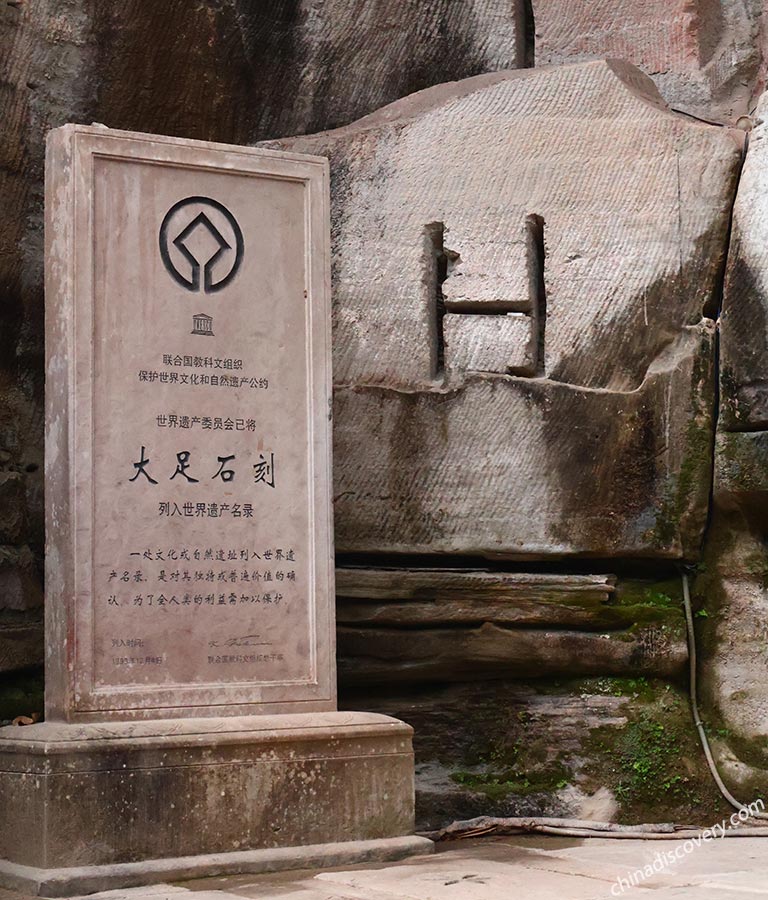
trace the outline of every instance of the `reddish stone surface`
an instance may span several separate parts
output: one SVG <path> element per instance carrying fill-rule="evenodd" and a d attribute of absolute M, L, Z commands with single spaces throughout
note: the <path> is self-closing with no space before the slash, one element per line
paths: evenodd
<path fill-rule="evenodd" d="M 579 0 L 534 0 L 537 65 L 549 65 L 584 59 L 615 57 L 634 63 L 653 78 L 665 99 L 674 107 L 702 117 L 733 121 L 748 113 L 757 86 L 761 54 L 760 28 L 763 11 L 759 2 L 745 4 L 736 0 L 645 0 L 602 0 L 587 4 Z"/>

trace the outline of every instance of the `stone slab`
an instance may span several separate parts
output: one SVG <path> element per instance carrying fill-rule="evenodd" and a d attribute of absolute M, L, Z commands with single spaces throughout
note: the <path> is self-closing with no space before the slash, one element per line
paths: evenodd
<path fill-rule="evenodd" d="M 477 568 L 399 567 L 395 568 L 354 566 L 345 566 L 336 569 L 336 587 L 337 599 L 430 601 L 440 607 L 453 600 L 467 601 L 482 598 L 508 605 L 531 599 L 555 601 L 579 598 L 587 602 L 606 602 L 615 590 L 616 576 L 609 575 L 509 572 Z"/>
<path fill-rule="evenodd" d="M 414 900 L 424 898 L 431 900 L 449 900 L 458 895 L 464 900 L 496 900 L 533 891 L 537 900 L 596 900 L 608 894 L 610 884 L 596 878 L 575 878 L 569 873 L 560 873 L 541 870 L 537 872 L 534 884 L 527 867 L 486 861 L 479 872 L 475 860 L 470 858 L 446 860 L 436 856 L 431 866 L 414 870 L 410 867 L 399 867 L 387 870 L 321 874 L 315 878 L 337 892 L 352 891 L 351 896 L 357 900 Z"/>
<path fill-rule="evenodd" d="M 682 627 L 675 633 L 666 627 L 637 627 L 630 631 L 600 633 L 572 630 L 506 626 L 484 622 L 475 628 L 450 623 L 450 627 L 393 628 L 340 626 L 338 631 L 339 678 L 347 685 L 391 685 L 398 683 L 471 681 L 493 678 L 518 678 L 534 676 L 575 676 L 624 675 L 675 678 L 683 674 L 689 656 Z"/>
<path fill-rule="evenodd" d="M 43 724 L 0 729 L 0 856 L 7 865 L 52 869 L 135 864 L 137 873 L 149 860 L 208 855 L 407 836 L 413 829 L 413 758 L 410 727 L 385 716 L 361 713 L 319 713 L 294 715 L 215 718 L 103 724 Z"/>
<path fill-rule="evenodd" d="M 65 126 L 50 133 L 48 144 L 46 249 L 47 414 L 46 419 L 47 593 L 47 718 L 75 720 L 291 712 L 334 709 L 332 537 L 330 504 L 328 167 L 325 159 L 79 126 Z"/>
<path fill-rule="evenodd" d="M 341 129 L 266 143 L 273 148 L 324 155 L 331 160 L 335 343 L 334 480 L 337 550 L 352 553 L 440 553 L 531 558 L 572 555 L 695 558 L 705 528 L 711 467 L 714 396 L 713 322 L 727 244 L 731 202 L 740 164 L 744 135 L 670 112 L 651 81 L 631 65 L 611 60 L 545 69 L 493 73 L 421 91 Z M 504 302 L 538 311 L 536 369 L 532 376 L 475 373 L 441 364 L 441 309 L 471 315 L 470 304 Z"/>
<path fill-rule="evenodd" d="M 708 324 L 691 329 L 636 391 L 620 392 L 584 389 L 548 380 L 470 373 L 460 388 L 410 393 L 386 388 L 337 387 L 335 394 L 334 466 L 336 541 L 339 551 L 387 553 L 453 553 L 504 558 L 572 556 L 696 558 L 707 516 L 711 465 L 714 329 Z"/>
<path fill-rule="evenodd" d="M 0 861 L 0 883 L 10 889 L 41 897 L 63 897 L 111 890 L 116 886 L 127 888 L 150 885 L 159 880 L 175 881 L 216 876 L 278 872 L 287 870 L 397 861 L 415 855 L 427 855 L 433 852 L 434 844 L 429 839 L 416 836 L 399 837 L 339 842 L 278 849 L 255 850 L 119 864 L 108 866 L 85 866 L 55 869 L 46 869 L 10 864 Z M 136 896 L 180 895 L 189 897 L 189 892 L 169 886 L 159 886 L 154 889 L 138 892 Z M 127 896 L 121 889 L 119 896 Z"/>
<path fill-rule="evenodd" d="M 350 566 L 337 568 L 336 622 L 342 626 L 427 627 L 477 625 L 487 622 L 508 626 L 566 629 L 605 633 L 654 624 L 675 628 L 683 623 L 679 579 L 653 580 L 617 579 L 616 575 L 544 574 L 495 570 L 442 568 L 375 568 Z"/>
<path fill-rule="evenodd" d="M 611 575 L 549 575 L 482 570 L 425 568 L 397 569 L 339 567 L 336 576 L 337 595 L 336 612 L 337 624 L 350 625 L 409 626 L 490 622 L 524 625 L 549 625 L 585 627 L 594 630 L 621 626 L 622 620 L 611 602 L 615 589 L 616 577 Z"/>
<path fill-rule="evenodd" d="M 445 367 L 450 372 L 462 372 L 475 371 L 505 374 L 534 375 L 536 360 L 536 334 L 533 328 L 533 317 L 520 313 L 498 315 L 446 314 L 443 319 L 445 342 Z"/>
<path fill-rule="evenodd" d="M 185 893 L 190 900 L 364 900 L 457 900 L 475 896 L 480 900 L 505 900 L 517 894 L 532 897 L 604 900 L 613 896 L 717 900 L 767 895 L 764 838 L 743 836 L 735 840 L 717 840 L 686 854 L 684 840 L 642 840 L 625 836 L 620 840 L 533 835 L 517 837 L 486 837 L 438 844 L 433 856 L 418 857 L 401 864 L 372 864 L 333 871 L 316 871 L 202 879 L 185 883 L 182 888 L 165 884 L 123 893 L 109 892 L 98 895 L 94 900 L 161 900 L 162 896 L 182 900 Z M 662 872 L 651 876 L 635 891 L 628 887 L 622 892 L 618 879 L 652 864 L 657 853 L 680 853 L 681 858 Z"/>

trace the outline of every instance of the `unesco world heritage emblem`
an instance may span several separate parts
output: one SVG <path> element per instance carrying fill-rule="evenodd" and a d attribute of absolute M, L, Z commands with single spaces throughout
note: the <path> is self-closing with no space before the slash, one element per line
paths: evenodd
<path fill-rule="evenodd" d="M 212 317 L 203 313 L 201 313 L 193 316 L 193 329 L 191 334 L 207 336 L 214 336 L 213 327 L 213 321 Z"/>
<path fill-rule="evenodd" d="M 244 249 L 242 230 L 232 213 L 222 204 L 208 197 L 192 196 L 175 203 L 166 214 L 159 230 L 159 249 L 165 268 L 177 283 L 189 291 L 211 293 L 221 290 L 233 280 L 241 265 Z"/>

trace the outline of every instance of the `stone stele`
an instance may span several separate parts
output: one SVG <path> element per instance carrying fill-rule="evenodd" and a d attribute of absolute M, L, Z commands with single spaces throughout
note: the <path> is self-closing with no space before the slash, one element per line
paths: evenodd
<path fill-rule="evenodd" d="M 242 871 L 405 854 L 432 845 L 409 835 L 413 825 L 413 764 L 410 727 L 386 716 L 336 712 L 329 426 L 330 364 L 328 165 L 325 159 L 68 125 L 50 133 L 46 184 L 47 520 L 46 722 L 0 732 L 0 883 L 51 897 L 209 872 Z"/>

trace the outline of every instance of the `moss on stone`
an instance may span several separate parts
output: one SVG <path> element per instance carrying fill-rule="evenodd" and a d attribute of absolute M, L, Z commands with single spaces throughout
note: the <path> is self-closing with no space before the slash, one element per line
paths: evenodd
<path fill-rule="evenodd" d="M 653 627 L 673 638 L 679 639 L 684 632 L 685 624 L 682 606 L 682 596 L 680 578 L 673 578 L 660 581 L 634 580 L 621 579 L 608 607 L 612 615 L 612 627 L 625 629 L 624 638 L 632 641 L 639 630 Z"/>
<path fill-rule="evenodd" d="M 587 719 L 581 728 L 564 726 L 560 740 L 554 741 L 549 716 L 561 705 L 559 700 L 513 710 L 499 705 L 496 719 L 485 719 L 485 728 L 475 728 L 472 740 L 461 754 L 445 754 L 444 761 L 456 788 L 467 791 L 466 809 L 473 815 L 577 815 L 578 807 L 570 808 L 568 786 L 587 796 L 607 787 L 618 803 L 617 820 L 625 823 L 669 821 L 702 824 L 716 820 L 729 809 L 711 779 L 692 719 L 687 692 L 662 680 L 629 676 L 624 677 L 558 678 L 528 682 L 538 696 L 561 697 L 566 718 L 581 708 Z M 665 608 L 668 601 L 661 598 L 659 590 L 653 600 Z M 606 697 L 607 703 L 595 703 L 590 697 Z M 677 602 L 671 584 L 668 596 L 673 603 Z M 471 721 L 462 725 L 462 733 L 473 728 Z M 549 710 L 543 719 L 541 709 Z"/>
<path fill-rule="evenodd" d="M 637 721 L 630 722 L 616 740 L 617 757 L 621 778 L 616 787 L 616 795 L 621 799 L 641 796 L 658 802 L 671 792 L 675 796 L 680 795 L 687 780 L 670 765 L 677 755 L 678 750 L 676 734 L 644 711 Z"/>
<path fill-rule="evenodd" d="M 650 680 L 644 677 L 627 677 L 623 678 L 609 677 L 583 679 L 572 684 L 572 688 L 576 689 L 579 693 L 603 695 L 629 698 L 627 699 L 650 701 L 655 697 L 656 687 Z"/>
<path fill-rule="evenodd" d="M 677 474 L 669 481 L 661 504 L 657 511 L 650 537 L 658 548 L 669 548 L 680 533 L 684 552 L 690 548 L 686 539 L 686 518 L 700 506 L 705 506 L 710 491 L 714 441 L 714 422 L 712 412 L 715 407 L 714 354 L 712 338 L 702 336 L 702 343 L 693 361 L 690 400 L 691 416 L 686 427 L 681 463 Z"/>
<path fill-rule="evenodd" d="M 680 530 L 685 516 L 691 507 L 696 494 L 709 489 L 709 478 L 705 477 L 712 465 L 713 445 L 712 422 L 708 415 L 701 421 L 694 416 L 689 421 L 686 429 L 685 448 L 679 471 L 668 483 L 661 505 L 657 511 L 652 533 L 653 542 L 659 547 L 669 547 Z"/>
<path fill-rule="evenodd" d="M 561 762 L 555 762 L 543 770 L 531 771 L 513 768 L 485 771 L 456 771 L 451 774 L 452 781 L 473 792 L 483 794 L 491 800 L 501 800 L 511 795 L 524 796 L 545 792 L 552 793 L 569 785 L 569 770 Z"/>
<path fill-rule="evenodd" d="M 591 757 L 590 774 L 595 780 L 611 788 L 620 806 L 619 820 L 628 822 L 681 821 L 703 824 L 725 813 L 729 808 L 711 780 L 691 717 L 688 696 L 671 686 L 656 683 L 643 692 L 634 694 L 621 708 L 628 721 L 621 729 L 603 726 L 592 730 L 587 749 Z"/>

